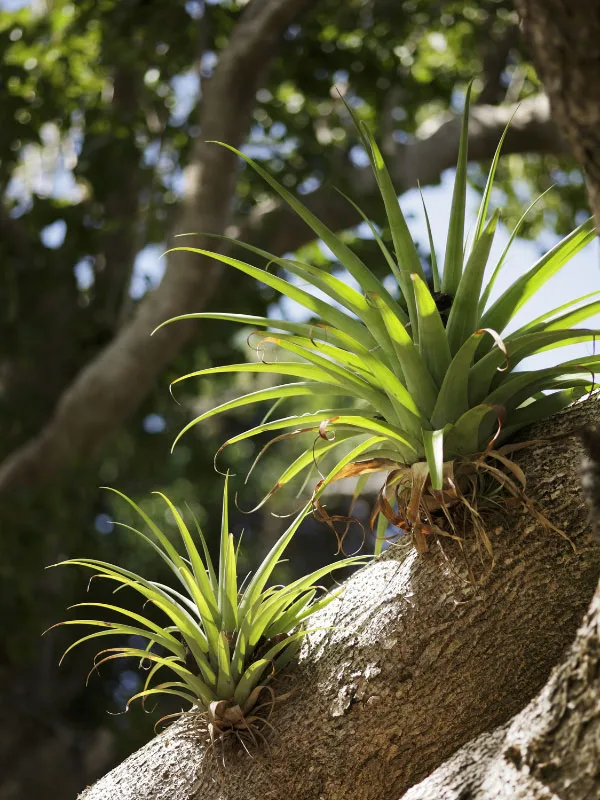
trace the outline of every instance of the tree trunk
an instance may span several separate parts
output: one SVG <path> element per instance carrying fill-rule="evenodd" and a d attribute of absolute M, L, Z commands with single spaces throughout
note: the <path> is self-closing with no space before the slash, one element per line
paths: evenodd
<path fill-rule="evenodd" d="M 573 636 L 594 591 L 600 568 L 600 549 L 593 544 L 578 480 L 581 446 L 575 438 L 530 446 L 519 460 L 529 479 L 531 495 L 542 505 L 546 514 L 570 534 L 578 552 L 558 535 L 533 523 L 528 514 L 506 516 L 493 536 L 495 564 L 483 577 L 476 596 L 470 583 L 458 575 L 465 572 L 459 551 L 444 541 L 445 558 L 436 546 L 428 556 L 418 556 L 407 544 L 394 547 L 348 580 L 344 596 L 323 613 L 315 625 L 336 626 L 325 633 L 314 634 L 296 671 L 295 694 L 274 711 L 271 721 L 277 732 L 268 737 L 269 746 L 250 756 L 225 749 L 223 766 L 219 747 L 207 752 L 198 734 L 199 722 L 191 715 L 184 717 L 82 795 L 82 800 L 137 800 L 167 797 L 171 800 L 254 800 L 281 797 L 282 787 L 293 787 L 296 800 L 352 798 L 359 800 L 393 800 L 430 773 L 455 750 L 475 736 L 511 718 L 541 688 Z M 598 403 L 592 400 L 554 418 L 551 433 L 570 431 L 598 417 Z M 467 549 L 472 564 L 476 564 L 477 550 L 472 543 Z"/>
<path fill-rule="evenodd" d="M 565 136 L 573 153 L 584 169 L 590 203 L 596 219 L 600 224 L 600 3 L 588 0 L 516 0 L 515 4 L 521 16 L 525 34 L 530 46 L 535 64 L 551 103 L 552 117 Z"/>
<path fill-rule="evenodd" d="M 582 800 L 600 797 L 600 585 L 574 643 L 563 663 L 557 668 L 541 693 L 509 724 L 481 736 L 460 750 L 424 781 L 407 792 L 401 800 L 441 800 L 447 798 L 468 798 L 472 800 L 511 800 L 516 797 L 531 800 L 549 800 L 556 797 Z"/>

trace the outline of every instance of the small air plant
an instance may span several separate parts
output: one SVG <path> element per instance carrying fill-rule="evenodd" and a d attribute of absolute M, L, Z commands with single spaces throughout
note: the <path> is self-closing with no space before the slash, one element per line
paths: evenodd
<path fill-rule="evenodd" d="M 600 354 L 567 361 L 555 367 L 518 371 L 518 364 L 533 354 L 579 342 L 593 342 L 600 330 L 573 327 L 600 311 L 600 292 L 594 292 L 544 314 L 505 335 L 504 331 L 517 313 L 570 259 L 595 237 L 594 220 L 588 219 L 520 275 L 493 303 L 489 297 L 511 246 L 531 206 L 524 213 L 486 283 L 483 279 L 500 213 L 496 209 L 488 219 L 490 197 L 505 130 L 491 165 L 469 248 L 464 240 L 470 86 L 466 99 L 444 265 L 439 270 L 428 220 L 433 286 L 431 291 L 379 148 L 364 123 L 357 125 L 380 191 L 393 244 L 393 254 L 367 217 L 357 209 L 370 228 L 395 284 L 390 292 L 366 264 L 304 205 L 250 158 L 230 147 L 276 191 L 330 249 L 342 267 L 360 284 L 359 292 L 326 269 L 289 258 L 281 258 L 241 242 L 232 242 L 267 260 L 265 270 L 226 255 L 190 247 L 173 248 L 208 255 L 260 281 L 303 306 L 313 317 L 308 323 L 230 313 L 196 313 L 172 319 L 221 319 L 270 330 L 262 339 L 290 358 L 209 368 L 190 373 L 174 382 L 220 373 L 271 373 L 292 377 L 295 381 L 259 390 L 214 407 L 186 425 L 177 438 L 204 419 L 254 403 L 304 398 L 308 413 L 269 420 L 226 441 L 224 447 L 266 432 L 276 433 L 274 441 L 303 434 L 311 436 L 303 452 L 282 474 L 270 494 L 335 451 L 338 459 L 315 486 L 313 500 L 328 520 L 319 498 L 327 485 L 344 477 L 357 476 L 359 493 L 369 472 L 387 472 L 371 521 L 377 524 L 379 547 L 388 521 L 413 534 L 418 551 L 428 550 L 427 533 L 457 534 L 450 508 L 458 505 L 467 513 L 490 554 L 492 549 L 477 509 L 482 484 L 492 479 L 529 508 L 537 519 L 549 525 L 526 497 L 523 473 L 511 459 L 509 441 L 522 427 L 548 417 L 594 390 L 594 373 L 600 366 Z M 334 407 L 316 410 L 319 396 L 334 397 Z M 289 280 L 268 269 L 274 264 L 293 277 Z M 449 313 L 440 314 L 439 304 L 449 305 Z"/>
<path fill-rule="evenodd" d="M 245 588 L 238 586 L 238 551 L 228 525 L 228 492 L 226 479 L 224 492 L 218 572 L 214 568 L 202 531 L 194 517 L 196 532 L 204 558 L 182 516 L 168 498 L 158 492 L 172 514 L 185 549 L 185 556 L 136 503 L 116 490 L 112 490 L 133 508 L 145 523 L 148 533 L 117 522 L 134 532 L 159 555 L 173 573 L 179 584 L 177 589 L 145 578 L 122 567 L 93 559 L 70 559 L 53 566 L 74 565 L 91 569 L 95 576 L 114 582 L 118 591 L 128 586 L 165 616 L 162 625 L 141 614 L 118 605 L 101 602 L 78 603 L 72 608 L 94 608 L 117 615 L 116 621 L 92 619 L 70 619 L 53 626 L 74 625 L 101 629 L 82 637 L 69 646 L 62 657 L 84 642 L 107 636 L 125 637 L 125 643 L 100 650 L 88 677 L 104 663 L 117 659 L 136 658 L 148 672 L 143 688 L 128 700 L 126 708 L 135 700 L 157 695 L 175 695 L 203 714 L 212 741 L 229 734 L 256 743 L 277 696 L 271 684 L 273 679 L 298 652 L 309 618 L 340 595 L 341 590 L 319 595 L 319 580 L 339 569 L 365 563 L 365 556 L 338 560 L 288 584 L 266 587 L 274 569 L 310 507 L 304 508 L 274 545 Z M 145 648 L 131 644 L 131 637 L 139 637 L 146 642 Z M 166 680 L 156 684 L 156 676 L 160 671 L 171 673 Z"/>

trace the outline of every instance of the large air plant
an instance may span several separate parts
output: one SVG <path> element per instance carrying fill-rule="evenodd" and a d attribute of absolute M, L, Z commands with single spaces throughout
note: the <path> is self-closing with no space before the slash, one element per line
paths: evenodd
<path fill-rule="evenodd" d="M 338 596 L 341 590 L 323 594 L 318 581 L 342 568 L 364 562 L 364 557 L 344 558 L 285 585 L 267 586 L 274 569 L 309 509 L 303 510 L 274 545 L 244 589 L 238 585 L 237 564 L 238 550 L 229 531 L 226 481 L 223 502 L 219 565 L 214 567 L 202 532 L 195 520 L 195 534 L 191 533 L 180 513 L 167 497 L 160 494 L 173 516 L 186 555 L 182 554 L 169 538 L 131 499 L 116 491 L 138 513 L 148 532 L 125 525 L 156 551 L 175 576 L 177 588 L 148 579 L 119 566 L 93 559 L 70 559 L 60 564 L 82 566 L 116 585 L 116 591 L 129 587 L 158 612 L 159 620 L 114 603 L 85 601 L 73 607 L 98 610 L 116 619 L 70 619 L 57 624 L 98 628 L 69 645 L 62 658 L 85 641 L 107 637 L 121 642 L 98 652 L 91 674 L 102 664 L 116 659 L 135 658 L 148 669 L 143 689 L 128 699 L 127 708 L 136 699 L 157 695 L 173 695 L 204 713 L 211 737 L 230 733 L 255 739 L 277 695 L 269 684 L 297 652 L 302 639 L 307 634 L 306 621 Z M 132 643 L 132 638 L 142 639 L 143 645 Z"/>
<path fill-rule="evenodd" d="M 263 338 L 281 351 L 277 359 L 198 370 L 174 382 L 220 373 L 272 373 L 294 379 L 216 406 L 190 422 L 177 437 L 205 419 L 255 403 L 304 398 L 307 414 L 271 419 L 226 441 L 223 447 L 269 431 L 278 438 L 307 433 L 305 451 L 282 473 L 275 490 L 331 452 L 343 455 L 315 487 L 314 501 L 331 481 L 383 469 L 388 475 L 375 511 L 381 532 L 389 520 L 415 533 L 418 549 L 428 549 L 424 535 L 440 527 L 434 517 L 436 511 L 452 525 L 447 508 L 460 501 L 477 517 L 476 506 L 467 501 L 466 487 L 477 493 L 472 476 L 485 470 L 513 494 L 524 498 L 522 474 L 501 447 L 524 426 L 548 417 L 594 389 L 594 372 L 600 365 L 600 355 L 589 356 L 544 369 L 516 370 L 522 360 L 533 354 L 579 342 L 593 341 L 599 330 L 573 327 L 600 311 L 599 291 L 543 314 L 508 335 L 504 333 L 518 311 L 596 234 L 590 218 L 523 272 L 493 303 L 489 295 L 526 215 L 525 211 L 487 281 L 484 275 L 500 213 L 497 208 L 488 218 L 488 207 L 503 136 L 494 155 L 469 247 L 465 246 L 465 218 L 469 91 L 466 99 L 444 264 L 438 269 L 429 223 L 433 292 L 430 288 L 377 143 L 363 124 L 358 127 L 381 193 L 393 246 L 391 251 L 365 216 L 395 285 L 390 292 L 366 264 L 336 235 L 259 165 L 234 149 L 312 229 L 361 287 L 359 292 L 328 270 L 290 258 L 281 258 L 241 242 L 235 242 L 266 261 L 264 270 L 229 256 L 192 247 L 174 248 L 208 255 L 260 281 L 306 308 L 312 319 L 305 323 L 228 313 L 196 313 L 173 319 L 222 319 L 269 330 Z M 326 396 L 332 407 L 319 409 L 319 396 Z M 451 307 L 446 319 L 440 300 Z"/>

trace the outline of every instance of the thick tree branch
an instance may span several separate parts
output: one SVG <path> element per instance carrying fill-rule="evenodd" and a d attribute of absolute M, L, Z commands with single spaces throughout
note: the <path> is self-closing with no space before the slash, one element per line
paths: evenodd
<path fill-rule="evenodd" d="M 599 796 L 600 788 L 600 584 L 575 641 L 561 665 L 557 667 L 541 693 L 509 723 L 468 743 L 426 779 L 403 795 L 402 800 L 453 800 L 458 797 L 473 800 L 550 800 L 557 797 L 572 800 L 590 800 Z"/>
<path fill-rule="evenodd" d="M 105 439 L 138 405 L 150 389 L 157 376 L 191 334 L 192 326 L 172 326 L 150 339 L 150 333 L 160 323 L 171 316 L 203 307 L 215 286 L 221 271 L 213 261 L 177 255 L 169 258 L 166 272 L 159 290 L 150 294 L 140 305 L 135 317 L 125 326 L 106 349 L 82 371 L 60 399 L 53 417 L 39 435 L 7 459 L 0 470 L 0 489 L 5 491 L 14 487 L 34 484 L 57 475 L 81 456 L 95 450 Z M 230 151 L 207 144 L 207 140 L 220 140 L 239 146 L 247 135 L 256 92 L 286 27 L 311 0 L 254 0 L 245 10 L 226 48 L 221 54 L 215 73 L 205 86 L 201 118 L 201 140 L 197 141 L 189 170 L 187 191 L 177 231 L 199 230 L 222 233 L 226 226 L 236 179 L 236 159 Z M 214 240 L 204 240 L 200 246 L 214 248 Z"/>
<path fill-rule="evenodd" d="M 130 280 L 133 261 L 139 242 L 135 233 L 139 223 L 138 217 L 140 210 L 140 175 L 135 141 L 121 139 L 108 145 L 101 157 L 105 162 L 112 156 L 110 165 L 110 188 L 104 200 L 105 212 L 105 222 L 103 234 L 100 240 L 101 252 L 97 253 L 93 294 L 93 311 L 96 323 L 102 332 L 114 331 L 117 326 L 120 308 L 127 291 Z M 139 86 L 143 79 L 142 70 L 135 70 L 128 65 L 119 67 L 114 73 L 112 106 L 109 113 L 118 118 L 121 124 L 133 131 Z"/>
<path fill-rule="evenodd" d="M 482 73 L 483 87 L 478 98 L 478 104 L 500 104 L 506 97 L 506 86 L 501 82 L 511 52 L 518 43 L 518 25 L 512 25 L 506 28 L 501 35 L 495 34 L 494 30 L 497 22 L 495 15 L 490 14 L 485 22 L 479 30 L 479 48 L 482 60 Z"/>
<path fill-rule="evenodd" d="M 293 787 L 294 800 L 395 800 L 472 738 L 509 720 L 538 692 L 573 637 L 596 586 L 600 567 L 600 548 L 592 544 L 587 516 L 578 482 L 579 442 L 573 438 L 530 448 L 520 460 L 533 493 L 551 519 L 558 519 L 577 544 L 577 554 L 561 537 L 532 523 L 529 516 L 505 517 L 493 537 L 495 567 L 487 571 L 475 598 L 472 585 L 457 576 L 465 570 L 460 551 L 445 541 L 446 560 L 436 548 L 423 558 L 400 547 L 389 550 L 383 557 L 348 579 L 343 597 L 313 621 L 330 629 L 315 635 L 295 672 L 294 695 L 275 709 L 270 721 L 277 732 L 269 736 L 269 748 L 249 756 L 226 750 L 222 768 L 220 751 L 207 756 L 190 717 L 178 722 L 115 769 L 82 796 L 86 800 L 153 800 L 164 796 L 174 800 L 269 800 L 281 797 L 282 787 Z M 594 401 L 574 407 L 545 426 L 542 434 L 571 430 L 596 417 L 599 403 Z M 466 547 L 474 565 L 477 560 L 476 548 Z"/>
<path fill-rule="evenodd" d="M 56 478 L 67 465 L 97 449 L 143 399 L 162 370 L 183 345 L 194 329 L 191 324 L 171 326 L 149 340 L 149 332 L 168 317 L 204 308 L 221 272 L 214 262 L 181 253 L 169 259 L 162 285 L 142 302 L 135 317 L 79 376 L 63 395 L 52 419 L 39 435 L 11 455 L 0 468 L 0 492 Z M 247 129 L 257 82 L 282 28 L 307 0 L 270 0 L 242 19 L 206 90 L 203 103 L 202 140 L 196 146 L 190 173 L 190 186 L 177 231 L 223 232 L 227 224 L 229 207 L 235 184 L 235 159 L 229 151 L 204 143 L 215 138 L 239 146 Z M 416 185 L 419 179 L 423 185 L 437 182 L 442 172 L 455 164 L 460 130 L 460 118 L 448 118 L 429 126 L 418 139 L 392 156 L 391 167 L 399 194 Z M 505 152 L 558 153 L 565 149 L 549 116 L 544 96 L 523 102 L 506 138 Z M 258 210 L 250 216 L 242 238 L 276 253 L 291 251 L 313 238 L 304 223 L 287 209 L 277 208 L 266 213 Z M 482 106 L 474 108 L 470 130 L 471 159 L 477 161 L 491 158 L 503 130 L 515 108 Z M 324 188 L 309 197 L 309 205 L 331 228 L 340 230 L 361 221 L 350 205 L 331 189 Z M 352 194 L 366 210 L 376 209 L 377 190 L 370 169 L 354 169 L 351 174 Z M 216 241 L 200 238 L 198 246 L 213 250 Z"/>

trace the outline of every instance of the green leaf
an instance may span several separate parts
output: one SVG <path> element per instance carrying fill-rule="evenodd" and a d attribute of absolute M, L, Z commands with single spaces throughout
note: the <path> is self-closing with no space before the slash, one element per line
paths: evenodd
<path fill-rule="evenodd" d="M 335 448 L 345 444 L 351 439 L 361 435 L 355 431 L 351 431 L 343 433 L 336 432 L 336 438 L 330 442 L 318 437 L 312 446 L 303 452 L 285 469 L 264 499 L 254 510 L 261 506 L 270 497 L 277 491 L 289 483 L 303 471 L 309 467 L 315 468 L 319 462 L 323 458 Z M 274 440 L 270 440 L 261 451 L 255 460 L 246 478 L 247 484 L 248 478 L 255 467 L 264 450 L 272 444 Z M 286 437 L 294 434 L 283 434 Z"/>
<path fill-rule="evenodd" d="M 254 246 L 224 237 L 217 238 L 224 238 L 231 243 L 250 251 L 280 266 L 323 292 L 329 297 L 344 307 L 352 314 L 360 318 L 377 341 L 384 345 L 384 350 L 389 353 L 391 346 L 386 348 L 385 332 L 378 317 L 366 302 L 363 296 L 343 281 L 327 272 L 323 269 L 294 259 L 282 258 Z M 391 311 L 402 320 L 406 319 L 406 315 L 400 305 L 396 303 L 386 289 L 383 283 L 373 273 L 372 284 L 384 298 Z"/>
<path fill-rule="evenodd" d="M 218 697 L 224 699 L 230 699 L 234 693 L 235 685 L 231 671 L 229 641 L 225 632 L 221 632 L 218 641 L 217 658 L 218 656 L 218 670 L 217 693 Z"/>
<path fill-rule="evenodd" d="M 484 448 L 487 442 L 482 443 L 480 432 L 487 423 L 498 419 L 499 409 L 487 404 L 481 404 L 471 408 L 462 415 L 452 427 L 445 439 L 445 445 L 446 453 L 450 456 L 467 456 L 475 454 Z"/>
<path fill-rule="evenodd" d="M 441 278 L 439 272 L 430 222 L 420 183 L 418 183 L 418 186 L 424 212 L 427 230 L 430 249 L 430 254 L 433 283 L 434 292 L 441 292 Z M 419 339 L 421 334 L 419 330 Z M 411 277 L 413 277 L 415 273 L 412 274 Z"/>
<path fill-rule="evenodd" d="M 389 250 L 383 241 L 377 230 L 370 220 L 366 215 L 354 201 L 338 189 L 336 189 L 340 195 L 351 204 L 369 228 L 374 239 L 378 245 L 382 254 L 392 273 L 396 278 L 399 288 L 402 283 L 401 273 L 397 264 Z M 402 307 L 397 315 L 403 324 L 407 324 L 409 319 Z M 401 293 L 400 302 L 406 304 L 406 300 Z M 366 147 L 367 153 L 370 148 Z"/>
<path fill-rule="evenodd" d="M 323 375 L 326 382 L 338 384 L 342 389 L 347 389 L 354 396 L 364 399 L 381 412 L 390 407 L 388 401 L 380 390 L 380 385 L 391 402 L 399 394 L 408 399 L 405 388 L 389 369 L 375 358 L 369 355 L 363 356 L 363 367 L 353 364 L 356 359 L 342 350 L 323 344 L 317 350 L 309 341 L 290 336 L 282 337 L 272 336 L 268 340 L 282 348 L 310 362 L 318 373 L 310 369 L 298 376 L 318 381 L 318 374 Z M 367 371 L 370 367 L 378 380 L 374 381 Z M 339 360 L 341 364 L 318 353 L 323 353 Z M 409 408 L 414 407 L 414 403 L 409 399 Z M 277 361 L 273 366 L 275 371 L 279 368 Z M 355 368 L 348 369 L 346 363 Z M 393 388 L 390 396 L 389 386 Z"/>
<path fill-rule="evenodd" d="M 277 331 L 289 332 L 315 340 L 321 340 L 334 343 L 346 347 L 350 341 L 353 347 L 361 348 L 358 341 L 340 332 L 333 327 L 322 322 L 314 323 L 306 323 L 292 322 L 275 318 L 241 314 L 213 312 L 198 312 L 175 316 L 162 323 L 153 330 L 152 335 L 164 327 L 175 322 L 208 319 L 234 322 L 246 326 L 254 328 L 271 328 Z"/>
<path fill-rule="evenodd" d="M 165 495 L 160 492 L 153 492 L 164 501 L 173 515 L 191 563 L 194 579 L 199 588 L 213 622 L 218 622 L 219 618 L 219 614 L 217 600 L 213 593 L 212 586 L 208 577 L 205 566 L 199 554 L 192 537 L 183 519 L 178 511 L 171 501 Z"/>
<path fill-rule="evenodd" d="M 237 562 L 235 549 L 232 536 L 229 532 L 228 503 L 228 486 L 229 478 L 227 474 L 225 481 L 223 497 L 220 548 L 218 605 L 221 616 L 223 630 L 229 633 L 233 633 L 237 626 Z"/>
<path fill-rule="evenodd" d="M 310 354 L 311 365 L 297 361 L 283 362 L 276 361 L 265 363 L 246 363 L 220 366 L 208 368 L 189 373 L 176 379 L 172 385 L 193 378 L 219 374 L 252 373 L 258 374 L 262 373 L 296 377 L 304 380 L 321 381 L 335 388 L 329 392 L 339 394 L 342 389 L 353 396 L 357 396 L 370 402 L 375 399 L 377 405 L 380 401 L 377 392 L 357 376 L 339 368 L 336 364 L 321 358 L 316 355 Z M 289 350 L 293 349 L 283 344 L 283 340 L 274 338 L 270 340 Z M 305 359 L 309 360 L 309 356 L 305 355 Z"/>
<path fill-rule="evenodd" d="M 163 611 L 182 633 L 189 647 L 191 641 L 201 642 L 205 639 L 205 635 L 201 628 L 188 612 L 175 602 L 163 591 L 155 585 L 138 575 L 123 568 L 95 559 L 70 559 L 51 566 L 66 565 L 72 565 L 81 566 L 101 573 L 116 582 L 132 588 Z"/>
<path fill-rule="evenodd" d="M 177 551 L 167 536 L 165 536 L 148 515 L 130 498 L 121 492 L 110 487 L 100 487 L 115 494 L 123 500 L 140 516 L 164 549 L 170 560 L 177 569 L 183 562 Z M 133 530 L 137 533 L 140 532 Z"/>
<path fill-rule="evenodd" d="M 357 460 L 360 456 L 369 451 L 376 445 L 386 440 L 385 436 L 374 436 L 361 443 L 355 447 L 341 459 L 337 462 L 331 471 L 319 482 L 318 487 L 314 494 L 314 499 L 319 498 L 323 493 L 327 487 L 346 466 Z"/>
<path fill-rule="evenodd" d="M 429 468 L 432 490 L 441 490 L 443 485 L 444 442 L 444 429 L 433 431 L 423 429 L 423 436 L 425 456 Z"/>
<path fill-rule="evenodd" d="M 587 394 L 591 386 L 576 386 L 543 396 L 536 400 L 511 412 L 507 420 L 507 424 L 503 430 L 503 439 L 508 439 L 523 427 L 547 419 L 583 397 Z"/>
<path fill-rule="evenodd" d="M 480 327 L 479 312 L 479 300 L 483 278 L 499 217 L 499 212 L 495 211 L 481 235 L 476 240 L 457 289 L 451 308 L 446 327 L 446 331 L 451 353 L 455 354 L 470 336 Z"/>
<path fill-rule="evenodd" d="M 169 687 L 178 686 L 185 687 L 186 685 L 182 683 L 169 682 L 160 685 L 160 686 L 142 691 L 135 694 L 127 700 L 126 708 L 129 709 L 129 707 L 134 700 L 158 694 L 164 694 L 176 696 L 189 702 L 193 705 L 197 704 L 197 698 L 192 694 L 190 689 L 186 687 L 188 691 L 178 690 Z"/>
<path fill-rule="evenodd" d="M 222 142 L 214 142 L 234 153 L 241 158 L 275 190 L 282 198 L 303 220 L 325 244 L 365 291 L 377 293 L 380 283 L 377 278 L 349 247 L 325 225 L 302 203 L 290 192 L 286 189 L 256 162 L 235 148 Z M 393 299 L 386 290 L 386 299 L 394 304 Z"/>
<path fill-rule="evenodd" d="M 477 331 L 464 343 L 453 359 L 443 381 L 431 419 L 432 426 L 436 429 L 442 429 L 446 424 L 456 422 L 469 408 L 468 383 L 469 372 L 475 353 L 483 335 L 483 331 Z"/>
<path fill-rule="evenodd" d="M 95 663 L 95 668 L 99 667 L 101 664 L 113 659 L 134 657 L 139 658 L 145 661 L 151 661 L 166 667 L 177 674 L 190 689 L 207 707 L 215 698 L 213 690 L 205 683 L 186 668 L 175 661 L 172 657 L 166 658 L 159 656 L 154 653 L 133 648 L 127 648 L 109 648 L 101 653 L 110 652 L 114 654 L 105 657 Z"/>
<path fill-rule="evenodd" d="M 468 132 L 470 101 L 472 82 L 467 87 L 455 179 L 447 241 L 442 283 L 443 292 L 455 296 L 461 279 L 463 263 L 464 229 L 466 198 L 468 151 Z"/>
<path fill-rule="evenodd" d="M 479 310 L 482 316 L 486 306 L 492 289 L 495 283 L 513 242 L 520 230 L 530 210 L 536 205 L 538 201 L 542 199 L 552 187 L 550 187 L 533 201 L 528 207 L 519 220 L 512 232 L 500 258 L 489 280 L 481 297 Z"/>
<path fill-rule="evenodd" d="M 291 539 L 303 520 L 313 507 L 308 503 L 300 512 L 292 523 L 273 546 L 252 578 L 243 595 L 239 605 L 238 615 L 240 619 L 251 609 L 263 590 L 272 572 Z"/>
<path fill-rule="evenodd" d="M 425 282 L 417 275 L 411 275 L 413 284 L 419 321 L 419 329 L 420 333 L 419 344 L 420 354 L 423 362 L 439 388 L 442 384 L 443 380 L 451 362 L 451 356 L 445 328 L 434 300 Z"/>
<path fill-rule="evenodd" d="M 540 331 L 549 331 L 557 329 L 567 329 L 600 313 L 600 300 L 597 299 L 590 303 L 574 308 L 578 303 L 582 303 L 592 297 L 596 298 L 600 297 L 600 292 L 596 291 L 571 301 L 559 307 L 546 312 L 523 326 L 512 335 L 516 336 L 525 333 L 534 333 Z M 564 314 L 559 313 L 568 309 L 572 309 Z"/>
<path fill-rule="evenodd" d="M 543 286 L 577 253 L 595 238 L 595 224 L 593 218 L 590 218 L 562 240 L 540 259 L 524 274 L 519 277 L 484 314 L 481 325 L 502 332 L 507 325 L 521 307 Z"/>
<path fill-rule="evenodd" d="M 294 642 L 306 635 L 309 631 L 301 631 L 276 644 L 269 649 L 263 658 L 251 664 L 240 679 L 235 690 L 234 699 L 236 703 L 242 706 L 251 692 L 257 685 L 269 665 L 273 668 L 273 660 L 277 654 Z"/>
<path fill-rule="evenodd" d="M 504 341 L 509 361 L 508 369 L 500 371 L 505 361 L 505 355 L 496 348 L 482 358 L 472 367 L 469 377 L 469 395 L 472 404 L 478 402 L 496 387 L 509 378 L 516 366 L 524 359 L 534 354 L 580 342 L 593 340 L 600 335 L 600 330 L 568 329 L 564 330 L 549 330 L 510 336 Z"/>
<path fill-rule="evenodd" d="M 591 376 L 600 369 L 600 356 L 592 356 L 565 362 L 557 366 L 539 370 L 517 372 L 511 376 L 485 398 L 483 402 L 493 405 L 503 405 L 508 412 L 517 408 L 529 398 L 546 389 L 557 388 L 566 388 L 590 384 L 590 380 L 580 380 L 579 375 Z"/>
<path fill-rule="evenodd" d="M 194 522 L 197 533 L 202 545 L 205 561 L 213 595 L 216 599 L 218 595 L 218 581 L 206 541 L 198 521 L 189 505 L 187 505 L 188 510 Z"/>
<path fill-rule="evenodd" d="M 197 248 L 180 246 L 167 251 L 166 254 L 173 252 L 190 252 L 209 257 L 233 267 L 279 292 L 283 295 L 297 302 L 327 322 L 363 344 L 368 343 L 368 347 L 377 346 L 377 342 L 371 339 L 369 332 L 361 322 L 352 318 L 342 311 L 287 281 L 267 271 L 218 253 Z M 374 285 L 380 285 L 377 281 Z"/>
<path fill-rule="evenodd" d="M 482 197 L 475 228 L 473 248 L 481 236 L 485 226 L 485 222 L 490 198 L 496 171 L 505 137 L 516 113 L 517 108 L 511 116 L 503 132 L 496 149 L 492 162 Z"/>
<path fill-rule="evenodd" d="M 352 411 L 352 409 L 344 408 L 324 409 L 314 414 L 294 415 L 268 422 L 247 430 L 229 439 L 221 446 L 220 451 L 229 446 L 262 433 L 293 428 L 297 429 L 291 435 L 299 435 L 305 433 L 317 433 L 320 425 L 331 419 L 338 420 Z M 341 429 L 356 437 L 362 432 L 357 424 L 343 428 L 338 424 L 336 428 L 336 434 Z M 360 418 L 375 419 L 376 413 L 363 409 L 356 409 L 357 414 L 360 414 Z"/>
<path fill-rule="evenodd" d="M 316 394 L 334 395 L 338 393 L 339 387 L 334 385 L 311 381 L 280 385 L 255 391 L 215 407 L 195 418 L 183 428 L 174 440 L 171 450 L 172 452 L 178 442 L 191 428 L 209 418 L 223 412 L 235 410 L 243 406 L 267 400 L 277 400 L 281 398 L 304 396 L 312 397 Z"/>
<path fill-rule="evenodd" d="M 299 624 L 302 618 L 300 614 L 310 605 L 310 612 L 314 613 L 319 610 L 313 602 L 317 589 L 314 588 L 300 594 L 284 613 L 280 614 L 264 631 L 264 635 L 266 639 L 270 639 L 282 633 L 287 633 Z"/>
<path fill-rule="evenodd" d="M 186 565 L 183 565 L 180 570 L 188 586 L 189 593 L 195 603 L 201 618 L 203 627 L 210 646 L 214 652 L 216 648 L 220 623 L 220 617 L 217 611 L 212 609 L 201 587 L 196 581 L 192 573 Z M 205 574 L 207 584 L 208 580 Z"/>
<path fill-rule="evenodd" d="M 331 346 L 325 345 L 319 346 L 319 351 L 338 360 L 351 368 L 332 366 L 332 360 L 323 358 L 308 347 L 304 348 L 296 346 L 290 337 L 273 340 L 281 346 L 323 368 L 333 370 L 333 376 L 341 383 L 345 375 L 345 385 L 355 387 L 354 396 L 360 396 L 382 415 L 392 423 L 403 426 L 409 430 L 415 430 L 414 416 L 420 416 L 421 412 L 414 401 L 407 375 L 406 380 L 407 386 L 389 369 L 371 354 L 361 354 L 359 359 Z M 395 349 L 400 350 L 397 339 L 402 336 L 403 326 L 385 306 L 381 304 L 381 312 Z M 408 352 L 403 351 L 407 360 L 406 365 L 412 380 L 419 363 L 413 364 L 419 357 L 409 337 L 405 333 Z M 424 382 L 426 377 L 421 363 L 420 367 Z M 408 362 L 412 355 L 413 363 Z M 394 325 L 401 326 L 399 331 Z M 360 371 L 360 378 L 355 374 Z"/>
<path fill-rule="evenodd" d="M 393 351 L 380 317 L 367 302 L 365 298 L 341 280 L 318 269 L 309 265 L 286 261 L 285 266 L 290 272 L 312 284 L 315 288 L 325 293 L 332 301 L 340 303 L 351 313 L 359 317 L 363 322 L 375 341 L 379 342 L 381 350 L 389 357 Z M 389 300 L 386 304 L 390 314 L 400 319 L 406 316 L 400 307 L 394 304 L 394 308 L 389 307 L 392 305 Z M 380 282 L 379 292 L 383 291 L 387 297 L 387 292 Z"/>
<path fill-rule="evenodd" d="M 93 639 L 106 636 L 137 636 L 162 645 L 166 649 L 174 655 L 182 659 L 185 657 L 185 650 L 180 643 L 175 640 L 171 641 L 171 639 L 138 627 L 116 623 L 111 623 L 90 619 L 77 619 L 73 620 L 67 620 L 57 625 L 84 625 L 94 627 L 101 627 L 103 630 L 89 634 L 77 640 L 66 649 L 61 657 L 59 664 L 60 665 L 67 654 L 80 644 Z"/>
<path fill-rule="evenodd" d="M 427 368 L 424 364 L 418 349 L 402 324 L 396 317 L 392 315 L 378 297 L 372 297 L 381 314 L 402 370 L 408 392 L 401 386 L 401 392 L 398 388 L 395 393 L 401 395 L 400 403 L 403 407 L 424 418 L 428 419 L 435 404 L 437 393 L 437 388 L 433 379 Z M 401 423 L 406 425 L 405 415 L 398 413 Z"/>
<path fill-rule="evenodd" d="M 411 273 L 417 274 L 424 279 L 424 273 L 417 250 L 400 207 L 397 195 L 380 151 L 372 135 L 365 126 L 361 124 L 361 130 L 368 144 L 367 151 L 370 155 L 371 162 L 384 204 L 400 272 L 398 276 L 400 283 L 400 289 L 407 302 L 409 312 L 409 316 L 413 329 L 415 340 L 418 340 L 418 322 L 410 278 Z M 378 291 L 365 286 L 368 291 Z"/>

